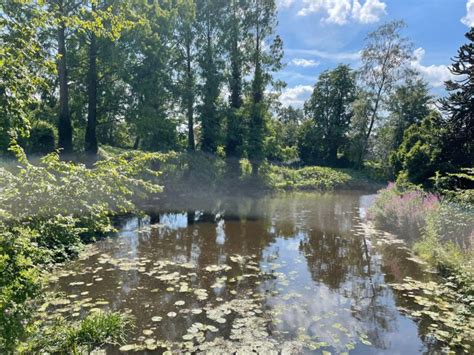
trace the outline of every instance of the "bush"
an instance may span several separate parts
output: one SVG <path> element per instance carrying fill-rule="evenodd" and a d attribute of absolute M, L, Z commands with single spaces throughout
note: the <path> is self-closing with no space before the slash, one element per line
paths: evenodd
<path fill-rule="evenodd" d="M 403 235 L 410 237 L 419 237 L 422 229 L 425 225 L 428 212 L 438 208 L 439 204 L 439 198 L 435 195 L 430 193 L 426 193 L 419 188 L 413 187 L 406 189 L 399 188 L 396 184 L 390 183 L 387 188 L 380 191 L 373 205 L 369 210 L 369 217 L 375 222 L 376 226 Z"/>
<path fill-rule="evenodd" d="M 351 179 L 350 175 L 344 172 L 331 168 L 314 166 L 295 169 L 266 164 L 268 165 L 263 166 L 260 173 L 268 186 L 273 189 L 300 190 L 320 190 L 324 191 L 331 190 L 338 187 L 342 187 L 349 183 Z"/>
<path fill-rule="evenodd" d="M 29 162 L 21 148 L 15 146 L 13 150 L 18 159 L 17 167 L 10 172 L 0 167 L 0 348 L 7 352 L 13 352 L 19 339 L 26 335 L 29 324 L 33 301 L 41 291 L 41 270 L 50 263 L 61 261 L 75 255 L 83 243 L 104 235 L 112 230 L 110 216 L 136 211 L 134 202 L 138 197 L 161 192 L 162 188 L 157 183 L 160 174 L 155 169 L 165 157 L 160 154 L 129 152 L 98 163 L 90 170 L 83 165 L 60 161 L 57 153 L 50 154 L 42 158 L 37 166 Z"/>
<path fill-rule="evenodd" d="M 30 132 L 30 136 L 26 140 L 25 149 L 27 153 L 32 154 L 44 155 L 52 152 L 56 149 L 57 135 L 56 128 L 51 124 L 45 121 L 36 121 L 32 126 Z"/>

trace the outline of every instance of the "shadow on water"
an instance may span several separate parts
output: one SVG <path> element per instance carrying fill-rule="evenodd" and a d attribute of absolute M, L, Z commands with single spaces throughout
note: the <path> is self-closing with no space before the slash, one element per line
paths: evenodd
<path fill-rule="evenodd" d="M 157 347 L 150 339 L 181 343 L 196 323 L 212 326 L 202 339 L 194 338 L 194 343 L 213 341 L 220 336 L 237 344 L 247 341 L 235 335 L 240 314 L 232 308 L 218 318 L 208 317 L 216 308 L 233 305 L 235 300 L 255 299 L 261 311 L 247 313 L 265 320 L 265 329 L 256 329 L 254 333 L 262 332 L 278 349 L 287 348 L 306 353 L 319 353 L 323 350 L 361 354 L 395 354 L 424 352 L 428 350 L 415 322 L 403 314 L 398 308 L 404 301 L 388 284 L 401 281 L 407 276 L 419 279 L 427 277 L 419 265 L 407 259 L 410 254 L 405 246 L 372 229 L 364 223 L 366 209 L 374 196 L 351 192 L 325 194 L 309 193 L 279 194 L 263 197 L 243 197 L 191 200 L 168 205 L 162 210 L 149 210 L 149 217 L 141 219 L 133 217 L 118 221 L 118 235 L 96 243 L 82 259 L 65 265 L 52 289 L 65 292 L 76 304 L 73 317 L 81 317 L 92 309 L 99 308 L 130 312 L 136 320 L 136 326 L 128 340 L 130 344 L 149 344 L 150 353 Z M 117 348 L 109 348 L 110 353 L 116 352 Z"/>

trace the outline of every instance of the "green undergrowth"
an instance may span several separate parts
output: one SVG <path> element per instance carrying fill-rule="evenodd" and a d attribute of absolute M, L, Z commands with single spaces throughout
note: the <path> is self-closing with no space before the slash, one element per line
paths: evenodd
<path fill-rule="evenodd" d="M 167 153 L 161 168 L 162 173 L 161 182 L 166 188 L 174 193 L 196 192 L 202 190 L 215 190 L 227 191 L 239 187 L 252 187 L 270 190 L 306 190 L 329 191 L 340 189 L 352 189 L 369 190 L 379 186 L 375 181 L 371 179 L 362 171 L 316 166 L 310 166 L 298 168 L 281 166 L 265 162 L 261 164 L 257 175 L 253 174 L 251 162 L 244 158 L 237 160 L 227 160 L 219 155 L 215 156 L 201 152 L 191 153 Z M 124 152 L 120 149 L 106 146 L 101 148 L 102 156 L 108 158 Z"/>
<path fill-rule="evenodd" d="M 57 318 L 50 324 L 41 327 L 35 331 L 33 336 L 29 338 L 27 342 L 21 344 L 19 351 L 21 353 L 75 354 L 84 354 L 92 351 L 105 345 L 119 345 L 124 343 L 127 334 L 133 326 L 133 319 L 127 314 L 123 314 L 116 312 L 106 312 L 98 311 L 90 314 L 80 321 L 68 321 L 63 318 Z"/>
<path fill-rule="evenodd" d="M 265 170 L 264 177 L 265 181 L 272 189 L 287 190 L 314 190 L 325 191 L 339 189 L 366 189 L 373 188 L 374 182 L 370 181 L 363 173 L 347 169 L 338 169 L 326 167 L 314 166 L 295 168 L 284 167 L 273 165 L 269 165 Z"/>
<path fill-rule="evenodd" d="M 113 231 L 111 219 L 114 215 L 140 212 L 134 201 L 161 192 L 159 165 L 164 158 L 161 154 L 129 152 L 96 163 L 91 169 L 84 165 L 61 161 L 56 153 L 49 154 L 34 164 L 29 161 L 21 148 L 15 147 L 13 151 L 17 158 L 15 166 L 10 165 L 8 169 L 0 168 L 0 349 L 2 353 L 13 353 L 19 342 L 31 336 L 32 318 L 36 305 L 43 296 L 43 273 L 55 264 L 76 256 L 84 244 L 91 242 Z"/>

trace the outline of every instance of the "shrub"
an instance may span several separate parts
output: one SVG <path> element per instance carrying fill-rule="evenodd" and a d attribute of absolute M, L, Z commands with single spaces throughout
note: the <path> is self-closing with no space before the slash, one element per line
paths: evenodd
<path fill-rule="evenodd" d="M 130 152 L 98 163 L 90 170 L 83 165 L 60 161 L 57 153 L 50 154 L 42 158 L 36 166 L 29 162 L 21 148 L 15 146 L 13 150 L 18 159 L 17 167 L 10 172 L 0 167 L 0 347 L 7 352 L 13 351 L 19 339 L 25 336 L 28 329 L 33 300 L 41 291 L 41 270 L 50 263 L 64 260 L 76 254 L 83 243 L 104 235 L 112 230 L 110 219 L 111 215 L 136 211 L 134 201 L 138 197 L 161 192 L 162 188 L 157 183 L 160 175 L 156 168 L 163 159 L 163 155 L 148 153 Z"/>
<path fill-rule="evenodd" d="M 35 240 L 38 236 L 38 232 L 25 227 L 14 227 L 12 228 L 0 223 L 0 349 L 6 352 L 12 352 L 15 347 L 17 340 L 24 334 L 25 326 L 25 321 L 29 316 L 33 306 L 30 301 L 39 295 L 42 285 L 40 275 L 40 271 L 36 266 L 45 260 L 45 251 L 37 247 Z"/>
<path fill-rule="evenodd" d="M 293 189 L 300 190 L 331 190 L 349 183 L 351 176 L 344 172 L 331 168 L 314 166 L 295 169 L 266 164 L 260 172 L 267 185 L 271 188 L 276 189 L 285 189 L 289 190 Z"/>
<path fill-rule="evenodd" d="M 39 154 L 44 155 L 52 152 L 56 149 L 57 135 L 56 128 L 51 124 L 45 121 L 36 121 L 32 126 L 30 132 L 29 138 L 26 139 L 25 150 L 30 154 Z"/>
<path fill-rule="evenodd" d="M 396 184 L 390 183 L 387 188 L 380 191 L 377 198 L 369 211 L 369 216 L 375 223 L 379 227 L 410 237 L 418 237 L 422 229 L 425 225 L 427 213 L 439 207 L 439 199 L 436 195 L 422 191 L 421 189 L 413 187 L 408 189 L 401 189 Z"/>

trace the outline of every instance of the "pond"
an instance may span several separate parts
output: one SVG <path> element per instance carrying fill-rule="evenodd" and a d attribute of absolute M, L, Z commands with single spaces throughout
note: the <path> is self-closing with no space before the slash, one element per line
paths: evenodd
<path fill-rule="evenodd" d="M 227 353 L 270 352 L 294 353 L 409 354 L 430 351 L 429 344 L 416 322 L 405 315 L 404 308 L 409 306 L 401 293 L 390 286 L 409 276 L 415 279 L 430 278 L 402 241 L 370 227 L 365 221 L 366 210 L 375 196 L 356 192 L 323 193 L 289 193 L 251 198 L 212 199 L 166 208 L 168 212 L 156 211 L 146 218 L 121 219 L 117 235 L 91 245 L 80 259 L 69 263 L 59 270 L 50 290 L 63 292 L 66 301 L 48 310 L 49 317 L 59 312 L 71 319 L 78 319 L 86 314 L 100 309 L 127 312 L 133 316 L 136 324 L 121 351 L 132 350 L 151 353 L 160 353 L 167 348 L 175 352 L 181 351 Z M 119 347 L 109 347 L 107 353 L 120 353 Z"/>

